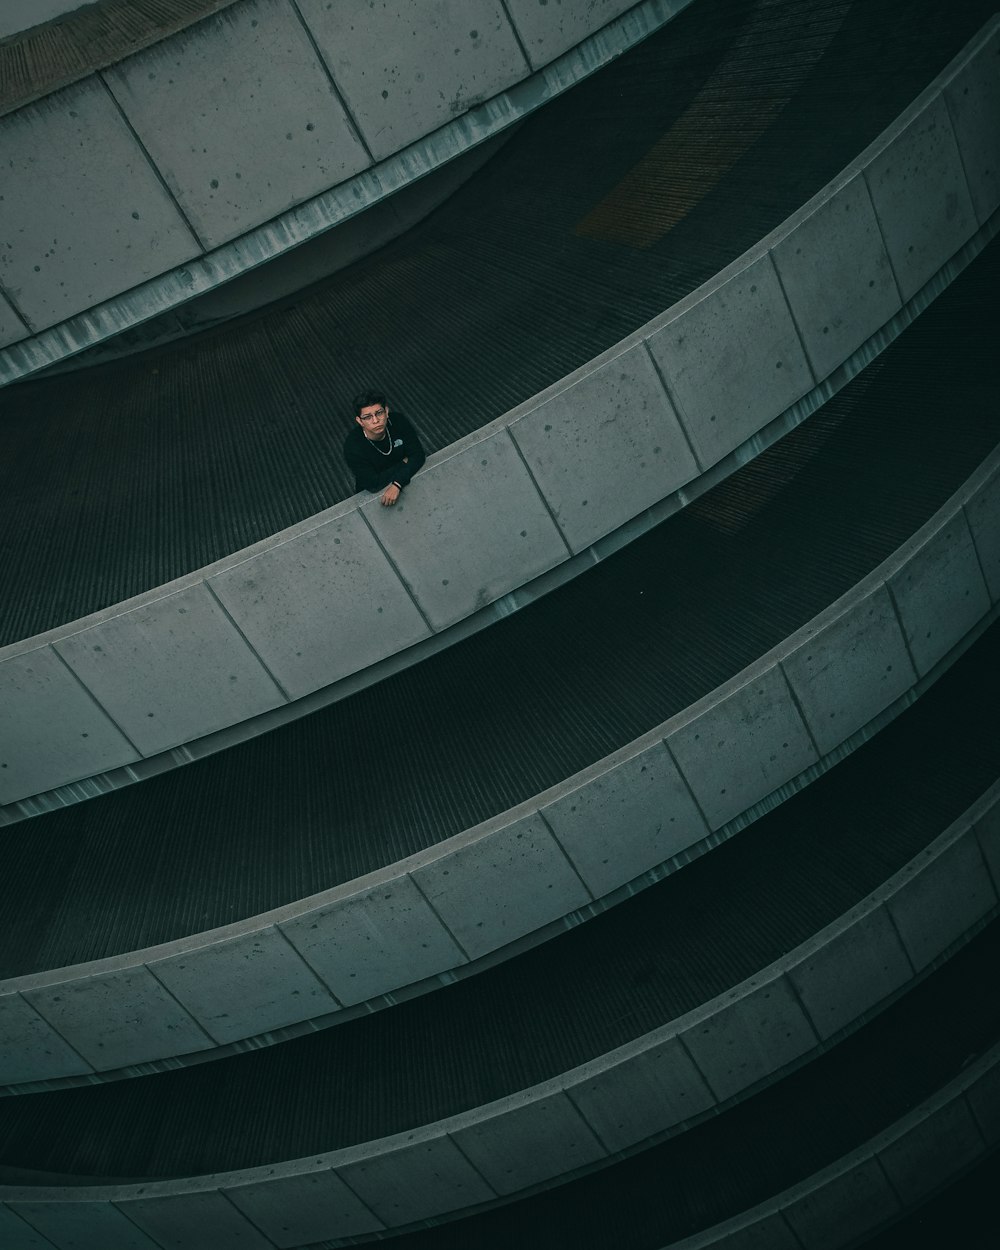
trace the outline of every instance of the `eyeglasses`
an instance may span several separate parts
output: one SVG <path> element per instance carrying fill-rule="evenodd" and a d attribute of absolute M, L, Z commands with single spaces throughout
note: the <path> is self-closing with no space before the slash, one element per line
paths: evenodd
<path fill-rule="evenodd" d="M 359 414 L 359 419 L 364 422 L 369 422 L 381 419 L 382 417 L 386 416 L 387 411 L 385 407 L 378 407 L 374 412 L 368 413 L 363 412 Z"/>

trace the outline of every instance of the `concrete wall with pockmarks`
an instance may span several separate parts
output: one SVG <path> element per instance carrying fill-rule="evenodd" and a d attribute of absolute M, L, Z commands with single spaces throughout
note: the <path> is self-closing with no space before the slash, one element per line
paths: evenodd
<path fill-rule="evenodd" d="M 357 497 L 206 569 L 0 652 L 0 804 L 9 804 L 141 761 L 266 714 L 405 652 L 416 657 L 435 637 L 586 551 L 640 516 L 661 516 L 740 457 L 747 458 L 831 392 L 830 372 L 878 334 L 885 345 L 887 321 L 911 302 L 961 247 L 989 237 L 1000 192 L 992 152 L 1000 143 L 1000 110 L 988 107 L 996 90 L 1000 21 L 995 19 L 916 103 L 840 176 L 772 234 L 714 278 L 623 342 L 496 421 L 432 457 L 400 504 L 391 510 Z M 923 668 L 985 601 L 982 589 L 951 614 L 948 585 L 971 561 L 970 535 L 944 532 L 928 548 L 919 585 L 893 585 L 903 613 L 935 615 L 928 638 L 907 634 Z M 159 248 L 184 247 L 184 228 L 166 223 L 163 187 L 137 168 L 145 199 L 120 195 L 122 232 L 138 256 L 147 253 L 154 226 Z M 186 205 L 199 229 L 223 230 L 242 204 L 220 186 Z M 825 697 L 816 648 L 788 665 L 807 707 Z M 997 568 L 994 505 L 977 502 L 968 514 L 987 567 Z M 88 83 L 81 90 L 95 109 L 110 109 L 108 91 Z M 887 590 L 871 603 L 873 640 L 888 611 Z M 846 684 L 836 694 L 860 705 L 882 695 Z M 218 18 L 242 22 L 252 7 L 236 7 Z M 953 125 L 950 99 L 963 101 Z M 917 212 L 911 192 L 916 179 L 921 190 Z M 45 261 L 61 273 L 59 252 Z M 891 670 L 904 682 L 902 661 Z"/>
<path fill-rule="evenodd" d="M 384 1231 L 508 1197 L 578 1171 L 684 1127 L 820 1049 L 833 1032 L 855 1026 L 976 929 L 999 906 L 996 867 L 1000 787 L 995 786 L 921 854 L 856 907 L 772 965 L 674 1021 L 553 1079 L 466 1112 L 387 1138 L 240 1172 L 126 1185 L 32 1188 L 0 1187 L 0 1228 L 35 1230 L 63 1250 L 82 1245 L 207 1245 L 286 1247 Z M 994 1050 L 923 1105 L 849 1157 L 744 1216 L 683 1243 L 687 1247 L 737 1244 L 749 1224 L 772 1245 L 839 1246 L 919 1201 L 923 1194 L 980 1157 L 996 1144 L 1000 1095 Z M 870 1188 L 870 1201 L 858 1202 L 858 1186 Z M 839 1228 L 843 1239 L 830 1243 L 829 1228 Z"/>

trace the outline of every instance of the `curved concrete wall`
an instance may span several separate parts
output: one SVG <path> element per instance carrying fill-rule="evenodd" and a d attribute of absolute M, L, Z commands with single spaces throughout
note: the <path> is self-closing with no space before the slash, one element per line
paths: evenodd
<path fill-rule="evenodd" d="M 848 914 L 751 979 L 634 1042 L 531 1089 L 413 1131 L 308 1158 L 194 1179 L 79 1188 L 0 1188 L 0 1211 L 21 1218 L 60 1247 L 120 1243 L 101 1237 L 140 1236 L 135 1245 L 203 1247 L 225 1244 L 288 1247 L 398 1228 L 467 1207 L 495 1203 L 525 1189 L 563 1178 L 683 1128 L 805 1058 L 835 1035 L 857 1025 L 978 928 L 997 909 L 1000 874 L 1000 782 L 922 853 Z M 998 1088 L 993 1063 L 980 1064 L 958 1082 L 967 1101 L 955 1112 L 928 1105 L 858 1153 L 884 1166 L 881 1188 L 907 1205 L 927 1187 L 923 1149 L 936 1139 L 955 1146 L 947 1165 L 935 1159 L 937 1184 L 996 1142 Z M 820 1216 L 841 1209 L 846 1220 L 858 1220 L 857 1196 L 830 1185 L 844 1170 L 840 1164 L 780 1199 L 781 1216 L 813 1246 Z"/>
<path fill-rule="evenodd" d="M 376 873 L 239 923 L 134 953 L 5 981 L 0 986 L 0 1085 L 73 1079 L 202 1052 L 254 1038 L 273 1041 L 280 1030 L 300 1031 L 381 1006 L 512 953 L 542 929 L 573 926 L 632 883 L 655 881 L 749 823 L 756 813 L 813 779 L 904 706 L 1000 603 L 996 521 L 1000 504 L 1000 449 L 954 498 L 892 557 L 828 609 L 719 689 L 620 751 L 524 804 Z"/>
<path fill-rule="evenodd" d="M 501 130 L 598 68 L 676 15 L 691 0 L 590 0 L 585 4 L 540 5 L 534 0 L 400 0 L 377 6 L 362 0 L 238 0 L 226 7 L 109 67 L 0 118 L 0 165 L 6 170 L 0 286 L 6 302 L 0 340 L 0 383 L 27 374 L 198 295 L 327 229 Z"/>
<path fill-rule="evenodd" d="M 497 421 L 434 456 L 397 509 L 358 496 L 221 562 L 111 608 L 0 651 L 0 805 L 140 763 L 356 676 L 362 670 L 428 640 L 584 551 L 599 558 L 597 542 L 640 514 L 656 519 L 680 505 L 711 468 L 734 454 L 747 456 L 827 397 L 847 376 L 831 372 L 857 351 L 885 346 L 893 321 L 927 298 L 928 284 L 969 241 L 991 236 L 1000 190 L 992 153 L 1000 139 L 998 61 L 1000 19 L 994 19 L 932 87 L 831 185 L 737 262 L 626 340 Z"/>
<path fill-rule="evenodd" d="M 6 38 L 42 23 L 67 14 L 83 6 L 89 0 L 6 0 L 3 11 L 0 15 L 0 39 Z"/>

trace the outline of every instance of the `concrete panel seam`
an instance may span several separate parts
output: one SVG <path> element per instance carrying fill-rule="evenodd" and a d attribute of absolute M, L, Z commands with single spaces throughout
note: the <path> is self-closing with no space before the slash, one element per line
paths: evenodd
<path fill-rule="evenodd" d="M 970 1089 L 966 1089 L 962 1094 L 962 1098 L 965 1103 L 971 1120 L 985 1147 L 989 1147 L 990 1143 L 987 1137 L 987 1130 L 981 1122 L 976 1113 L 976 1110 L 969 1098 Z"/>
<path fill-rule="evenodd" d="M 289 693 L 268 666 L 259 653 L 253 646 L 240 626 L 222 602 L 215 590 L 210 579 L 206 579 L 202 582 L 209 594 L 264 671 L 281 694 L 287 704 L 293 701 Z"/>
<path fill-rule="evenodd" d="M 39 1012 L 35 1006 L 25 998 L 22 993 L 17 992 L 16 996 L 46 1027 L 50 1029 L 79 1060 L 83 1064 L 93 1072 L 97 1072 L 92 1065 L 63 1034 L 58 1027 Z"/>
<path fill-rule="evenodd" d="M 144 961 L 140 966 L 152 977 L 165 993 L 190 1020 L 210 1044 L 210 1049 L 216 1048 L 218 1044 L 214 1038 L 210 1035 L 200 1022 L 157 975 L 154 969 Z"/>
<path fill-rule="evenodd" d="M 690 437 L 682 411 L 651 349 L 647 338 L 642 338 L 641 344 L 652 366 L 669 403 L 677 415 L 677 422 L 686 445 L 700 473 L 705 473 L 706 467 L 700 459 Z M 680 491 L 685 489 L 681 486 Z"/>
<path fill-rule="evenodd" d="M 481 1172 L 470 1157 L 465 1153 L 455 1135 L 446 1130 L 443 1135 L 443 1139 L 447 1140 L 458 1152 L 483 1183 L 486 1188 L 499 1198 L 496 1189 L 489 1181 L 485 1175 Z M 468 1208 L 460 1209 L 464 1213 L 468 1213 Z M 472 1210 L 476 1210 L 475 1206 Z"/>
<path fill-rule="evenodd" d="M 900 633 L 905 650 L 915 677 L 919 677 L 920 671 L 915 657 L 912 648 L 896 597 L 890 584 L 891 578 L 886 578 L 881 584 L 887 592 L 894 617 Z M 959 510 L 959 514 L 964 516 L 964 504 Z"/>
<path fill-rule="evenodd" d="M 870 165 L 866 164 L 861 171 L 863 182 L 870 201 L 878 228 L 883 250 L 890 273 L 891 273 L 899 302 L 904 309 L 908 302 L 904 295 L 892 256 L 887 234 L 874 198 L 869 180 L 870 176 Z"/>
<path fill-rule="evenodd" d="M 794 707 L 816 755 L 817 761 L 823 758 L 823 753 L 820 749 L 801 704 L 800 700 L 790 682 L 782 660 L 778 664 L 782 679 L 789 696 L 790 701 Z"/>
<path fill-rule="evenodd" d="M 814 1052 L 823 1045 L 823 1039 L 820 1035 L 818 1028 L 807 1008 L 798 989 L 795 984 L 793 977 L 789 974 L 792 969 L 785 967 L 781 978 L 787 986 L 792 998 L 797 1005 L 814 1036 L 816 1044 L 813 1048 Z"/>
<path fill-rule="evenodd" d="M 263 1229 L 258 1226 L 249 1215 L 238 1207 L 224 1188 L 220 1186 L 214 1191 L 228 1203 L 237 1216 L 245 1220 L 260 1236 L 263 1240 L 271 1245 L 276 1246 L 276 1244 Z"/>
<path fill-rule="evenodd" d="M 900 930 L 891 908 L 887 905 L 883 905 L 883 910 L 887 920 L 898 942 L 911 973 L 911 981 L 917 976 L 917 972 L 906 943 Z"/>
<path fill-rule="evenodd" d="M 972 184 L 969 178 L 965 158 L 955 125 L 955 121 L 948 100 L 948 90 L 942 90 L 941 96 L 950 130 L 958 156 L 964 183 L 975 215 L 976 209 L 976 201 Z M 978 213 L 977 216 L 977 224 L 983 224 L 978 222 Z"/>
<path fill-rule="evenodd" d="M 107 94 L 122 123 L 129 133 L 180 219 L 192 237 L 199 250 L 203 255 L 209 250 L 205 241 L 201 238 L 157 165 L 105 77 L 103 71 L 98 71 L 94 76 Z"/>
<path fill-rule="evenodd" d="M 713 831 L 707 816 L 698 800 L 684 771 L 681 767 L 679 760 L 671 749 L 667 738 L 662 735 L 660 739 L 691 801 L 708 831 L 707 837 L 700 841 L 707 844 L 719 834 L 719 830 Z M 693 851 L 695 846 L 701 843 L 696 843 L 684 852 L 684 862 L 690 862 L 687 858 L 687 853 Z M 680 855 L 671 858 L 680 859 Z M 725 828 L 726 824 L 720 827 Z"/>
<path fill-rule="evenodd" d="M 980 574 L 986 587 L 988 595 L 992 602 L 999 602 L 993 599 L 990 589 L 989 579 L 987 578 L 980 551 L 976 539 L 976 535 L 968 513 L 968 502 L 962 504 L 961 511 L 970 534 L 975 555 Z"/>
<path fill-rule="evenodd" d="M 509 10 L 507 0 L 499 0 L 500 7 L 508 23 L 521 54 L 529 71 L 533 71 L 541 67 L 533 64 L 525 46 L 520 32 Z"/>
<path fill-rule="evenodd" d="M 146 1232 L 129 1214 L 119 1203 L 111 1199 L 108 1204 L 123 1218 L 134 1227 L 141 1237 L 147 1238 L 153 1244 L 162 1246 L 162 1243 L 157 1242 L 151 1233 Z"/>
<path fill-rule="evenodd" d="M 345 1005 L 330 986 L 326 982 L 321 974 L 309 961 L 306 956 L 294 946 L 278 923 L 272 923 L 266 927 L 278 934 L 293 955 L 304 964 L 318 981 L 327 991 L 339 1009 L 344 1009 Z M 332 1015 L 336 1013 L 330 1012 L 323 1014 Z"/>
<path fill-rule="evenodd" d="M 504 431 L 518 458 L 521 462 L 533 487 L 536 492 L 566 548 L 568 556 L 572 557 L 574 553 L 561 527 L 553 510 L 541 489 L 516 439 L 513 435 L 508 425 Z"/>
<path fill-rule="evenodd" d="M 435 631 L 427 615 L 418 600 L 412 588 L 385 546 L 371 523 L 368 519 L 364 508 L 359 507 L 357 510 L 358 514 L 367 527 L 387 563 L 410 599 L 424 623 L 431 637 L 435 637 Z"/>
<path fill-rule="evenodd" d="M 407 874 L 411 882 L 437 921 L 455 944 L 468 964 L 472 965 L 474 961 L 456 933 L 453 932 L 435 907 L 431 899 L 421 887 L 419 882 L 414 875 Z"/>
<path fill-rule="evenodd" d="M 9 306 L 12 312 L 22 323 L 31 335 L 36 333 L 37 329 L 21 309 L 14 297 L 0 281 L 0 296 Z"/>
<path fill-rule="evenodd" d="M 774 258 L 773 249 L 769 249 L 767 254 L 771 269 L 775 277 L 791 322 L 794 328 L 805 363 L 814 386 L 820 381 L 812 361 L 810 353 L 807 349 L 804 337 L 787 294 L 782 277 Z"/>
<path fill-rule="evenodd" d="M 574 875 L 578 879 L 588 898 L 592 902 L 596 901 L 596 897 L 581 876 L 574 862 L 560 841 L 555 831 L 540 809 L 536 809 L 534 813 L 552 838 L 556 846 L 566 861 Z"/>
<path fill-rule="evenodd" d="M 286 0 L 290 8 L 302 27 L 306 37 L 330 85 L 333 95 L 343 110 L 350 128 L 361 145 L 372 167 L 377 163 L 359 124 L 340 89 L 335 79 L 331 68 L 326 61 L 319 47 L 312 31 L 301 12 L 297 0 Z"/>
<path fill-rule="evenodd" d="M 142 753 L 125 732 L 122 727 L 67 662 L 55 646 L 50 646 L 49 648 L 73 679 L 104 716 L 108 719 L 139 759 L 143 758 Z"/>

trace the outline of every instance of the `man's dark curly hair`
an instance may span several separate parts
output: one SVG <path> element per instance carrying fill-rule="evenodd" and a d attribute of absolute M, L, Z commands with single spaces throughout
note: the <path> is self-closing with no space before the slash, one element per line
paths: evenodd
<path fill-rule="evenodd" d="M 369 389 L 361 392 L 354 397 L 353 404 L 353 414 L 356 418 L 365 407 L 376 405 L 383 407 L 387 406 L 386 396 L 383 392 L 373 389 Z"/>

